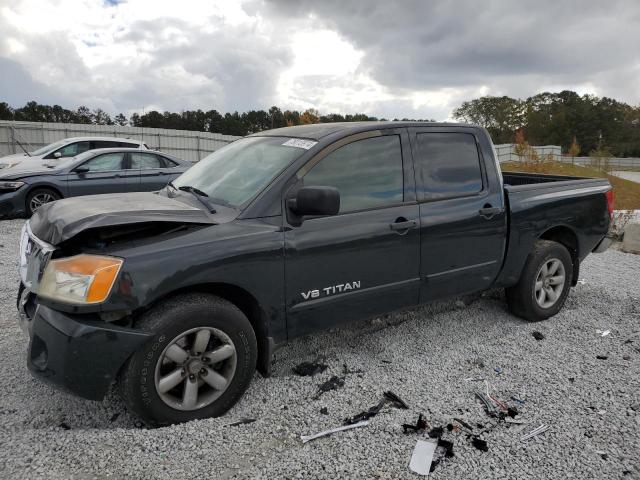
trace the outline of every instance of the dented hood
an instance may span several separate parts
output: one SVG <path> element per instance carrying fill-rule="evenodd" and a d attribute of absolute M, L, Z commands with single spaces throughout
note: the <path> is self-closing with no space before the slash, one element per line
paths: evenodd
<path fill-rule="evenodd" d="M 152 222 L 167 222 L 179 224 L 216 224 L 211 215 L 203 210 L 177 200 L 149 192 L 137 192 L 122 194 L 109 194 L 75 197 L 61 200 L 44 205 L 37 210 L 30 221 L 31 230 L 36 237 L 54 246 L 65 241 L 86 230 L 103 227 Z"/>

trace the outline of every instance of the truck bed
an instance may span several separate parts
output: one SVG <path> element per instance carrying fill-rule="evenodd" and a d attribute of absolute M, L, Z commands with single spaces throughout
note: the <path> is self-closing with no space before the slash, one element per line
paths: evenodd
<path fill-rule="evenodd" d="M 505 199 L 509 214 L 509 226 L 506 257 L 497 285 L 508 286 L 516 283 L 528 255 L 537 239 L 542 238 L 554 238 L 552 234 L 565 236 L 575 247 L 571 253 L 579 262 L 590 253 L 608 231 L 610 218 L 604 193 L 612 188 L 607 179 L 524 173 L 502 172 L 505 195 Z M 549 225 L 556 225 L 555 232 L 548 232 Z M 578 279 L 575 271 L 574 281 Z"/>

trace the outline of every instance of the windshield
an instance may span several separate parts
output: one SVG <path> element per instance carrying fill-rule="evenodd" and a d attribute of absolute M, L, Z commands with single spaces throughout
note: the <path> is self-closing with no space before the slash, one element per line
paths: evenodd
<path fill-rule="evenodd" d="M 249 137 L 234 142 L 212 153 L 190 168 L 172 183 L 176 188 L 185 187 L 195 187 L 208 195 L 211 202 L 236 207 L 244 204 L 256 195 L 290 164 L 304 153 L 309 146 L 301 147 L 288 145 L 296 144 L 289 139 L 281 137 Z"/>
<path fill-rule="evenodd" d="M 50 144 L 34 151 L 30 152 L 30 155 L 34 156 L 43 155 L 53 150 L 63 146 L 67 144 L 69 140 L 60 140 L 60 141 Z"/>

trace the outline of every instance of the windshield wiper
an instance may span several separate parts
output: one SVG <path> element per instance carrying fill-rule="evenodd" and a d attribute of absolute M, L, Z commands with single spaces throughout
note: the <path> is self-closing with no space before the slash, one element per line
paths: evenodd
<path fill-rule="evenodd" d="M 196 194 L 197 195 L 205 197 L 209 197 L 209 195 L 205 192 L 195 187 L 191 186 L 182 186 L 178 187 L 178 190 L 185 191 Z"/>
<path fill-rule="evenodd" d="M 177 187 L 170 181 L 167 185 L 171 187 L 175 190 L 185 191 L 190 193 L 200 201 L 207 209 L 211 213 L 215 215 L 216 211 L 203 197 L 210 197 L 207 193 L 195 187 L 191 186 L 181 186 Z"/>

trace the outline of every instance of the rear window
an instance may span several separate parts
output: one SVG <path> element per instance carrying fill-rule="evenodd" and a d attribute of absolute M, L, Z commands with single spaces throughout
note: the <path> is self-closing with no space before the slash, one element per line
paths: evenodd
<path fill-rule="evenodd" d="M 417 138 L 418 157 L 416 162 L 423 192 L 423 198 L 434 199 L 471 195 L 480 192 L 483 187 L 480 160 L 474 136 L 466 133 L 418 133 Z"/>

